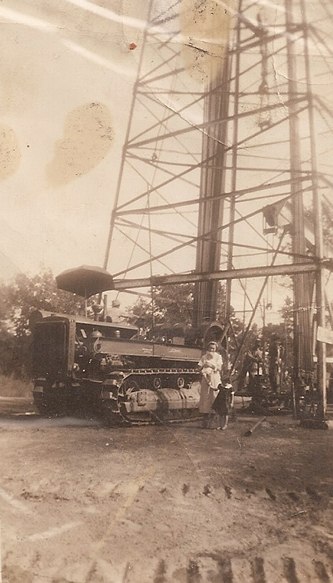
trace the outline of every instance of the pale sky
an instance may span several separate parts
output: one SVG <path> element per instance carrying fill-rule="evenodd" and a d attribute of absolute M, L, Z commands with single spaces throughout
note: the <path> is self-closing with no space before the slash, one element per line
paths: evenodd
<path fill-rule="evenodd" d="M 120 18 L 113 18 L 113 11 L 100 14 L 93 11 L 94 3 L 60 0 L 26 2 L 10 0 L 0 4 L 1 33 L 0 38 L 1 59 L 0 128 L 1 147 L 0 186 L 2 209 L 0 236 L 0 273 L 5 279 L 17 270 L 34 273 L 43 265 L 51 268 L 55 273 L 82 263 L 101 264 L 105 250 L 109 216 L 112 208 L 114 187 L 119 167 L 120 151 L 126 127 L 133 80 L 136 72 L 136 56 L 128 47 L 128 32 Z M 121 9 L 121 2 L 111 2 L 114 10 Z M 134 29 L 133 38 L 137 39 L 139 32 Z"/>
<path fill-rule="evenodd" d="M 109 223 L 120 165 L 121 151 L 127 126 L 133 86 L 137 71 L 148 4 L 146 0 L 6 0 L 0 3 L 0 48 L 2 56 L 0 68 L 0 187 L 2 206 L 0 237 L 0 277 L 6 280 L 18 271 L 35 273 L 43 266 L 51 268 L 55 273 L 83 263 L 101 265 L 104 257 Z M 209 33 L 198 25 L 191 0 L 182 0 L 184 16 L 181 24 L 184 36 L 173 37 L 173 43 L 195 41 L 216 54 L 214 35 L 220 37 L 226 25 L 208 18 Z M 169 0 L 158 0 L 156 4 L 161 12 L 170 6 Z M 220 13 L 225 14 L 225 8 L 233 4 L 233 0 L 220 1 Z M 192 50 L 188 49 L 184 60 L 191 67 Z M 214 0 L 209 0 L 206 7 L 215 4 Z M 131 50 L 131 43 L 136 43 L 137 49 Z"/>

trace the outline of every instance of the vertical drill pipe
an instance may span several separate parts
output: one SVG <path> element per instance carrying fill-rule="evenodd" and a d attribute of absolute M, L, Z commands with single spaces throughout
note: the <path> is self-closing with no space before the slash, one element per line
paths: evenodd
<path fill-rule="evenodd" d="M 238 140 L 238 122 L 239 100 L 240 67 L 240 56 L 241 22 L 238 22 L 237 31 L 235 56 L 236 60 L 234 77 L 235 81 L 233 112 L 234 117 L 232 143 L 232 166 L 231 187 L 231 191 L 235 192 L 237 183 L 237 160 L 238 148 L 237 144 Z M 232 194 L 230 200 L 230 220 L 228 250 L 227 268 L 232 270 L 233 264 L 234 222 L 235 217 L 236 195 Z M 226 282 L 226 292 L 225 319 L 230 316 L 231 297 L 232 285 L 232 280 Z M 238 13 L 242 14 L 242 0 L 239 0 Z"/>
<path fill-rule="evenodd" d="M 285 0 L 286 28 L 286 36 L 288 72 L 289 114 L 290 154 L 290 172 L 291 184 L 293 225 L 292 242 L 294 257 L 294 262 L 299 262 L 298 256 L 305 254 L 304 219 L 303 194 L 299 179 L 301 175 L 301 160 L 299 126 L 299 113 L 296 99 L 298 94 L 296 41 L 296 27 L 293 13 L 295 6 L 294 0 Z M 295 306 L 293 323 L 294 339 L 294 388 L 300 383 L 301 371 L 305 369 L 304 336 L 306 327 L 305 320 L 308 315 L 308 311 L 305 312 L 306 287 L 306 278 L 301 274 L 293 275 L 294 302 Z"/>
<path fill-rule="evenodd" d="M 308 40 L 308 27 L 306 21 L 306 8 L 305 1 L 301 0 L 301 8 L 303 17 L 304 45 L 305 65 L 309 107 L 308 108 L 312 172 L 313 203 L 314 217 L 315 250 L 316 258 L 322 260 L 324 254 L 324 250 L 322 224 L 322 204 L 320 196 L 318 181 L 317 162 L 313 97 L 311 89 L 311 81 Z M 320 412 L 323 420 L 325 420 L 327 404 L 326 383 L 326 344 L 322 342 L 317 342 L 317 377 L 318 389 L 320 394 L 321 410 Z M 317 322 L 319 326 L 325 327 L 325 294 L 324 269 L 319 263 L 319 268 L 316 275 L 316 302 Z"/>
<path fill-rule="evenodd" d="M 210 91 L 205 98 L 204 107 L 204 115 L 207 122 L 219 120 L 219 124 L 208 125 L 207 133 L 204 134 L 202 147 L 203 157 L 206 161 L 202 169 L 200 191 L 196 269 L 200 272 L 212 272 L 220 267 L 221 245 L 221 231 L 219 227 L 223 220 L 224 199 L 220 196 L 224 190 L 225 178 L 225 156 L 227 129 L 226 119 L 228 108 L 228 55 L 225 54 L 222 61 L 223 69 L 214 81 L 210 83 Z M 215 320 L 217 305 L 217 293 L 219 282 L 201 282 L 197 284 L 195 298 L 193 314 L 193 323 L 195 327 L 200 326 L 203 322 Z M 210 200 L 205 200 L 208 195 Z"/>

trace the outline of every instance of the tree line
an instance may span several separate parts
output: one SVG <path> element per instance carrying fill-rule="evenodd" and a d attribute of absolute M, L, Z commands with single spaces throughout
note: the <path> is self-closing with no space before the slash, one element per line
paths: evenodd
<path fill-rule="evenodd" d="M 43 310 L 55 313 L 63 313 L 83 316 L 85 312 L 84 299 L 71 293 L 57 289 L 54 276 L 51 270 L 45 269 L 36 275 L 18 274 L 12 282 L 0 284 L 0 370 L 2 374 L 25 378 L 30 377 L 30 361 L 32 337 L 29 322 L 32 311 Z M 160 325 L 169 326 L 180 325 L 184 328 L 191 326 L 195 288 L 193 284 L 185 284 L 177 286 L 154 287 L 153 300 L 148 300 L 141 297 L 131 306 L 126 309 L 125 316 L 128 322 L 142 329 Z M 237 352 L 237 345 L 242 344 L 242 353 L 258 340 L 259 334 L 263 332 L 267 338 L 277 333 L 282 337 L 290 336 L 290 324 L 285 325 L 292 312 L 291 300 L 287 300 L 281 319 L 281 325 L 268 325 L 262 332 L 255 323 L 247 336 L 246 342 L 242 343 L 244 324 L 242 320 L 237 317 L 232 307 L 228 318 L 229 334 L 229 342 L 228 349 L 234 356 Z M 226 297 L 224 284 L 220 283 L 218 295 L 218 309 L 217 318 L 222 324 Z"/>
<path fill-rule="evenodd" d="M 79 314 L 84 314 L 84 300 L 70 293 L 57 289 L 55 279 L 51 270 L 44 269 L 39 273 L 32 276 L 22 273 L 18 274 L 12 282 L 0 284 L 0 372 L 6 375 L 13 375 L 24 378 L 29 377 L 30 371 L 31 332 L 29 322 L 32 312 L 36 310 L 43 310 L 60 313 Z"/>

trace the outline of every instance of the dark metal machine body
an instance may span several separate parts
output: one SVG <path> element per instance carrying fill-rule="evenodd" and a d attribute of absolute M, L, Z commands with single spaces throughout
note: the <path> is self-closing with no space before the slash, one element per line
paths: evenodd
<path fill-rule="evenodd" d="M 64 315 L 50 315 L 42 318 L 33 325 L 33 371 L 34 383 L 33 394 L 35 405 L 42 414 L 55 414 L 78 411 L 82 407 L 91 412 L 96 410 L 103 414 L 111 423 L 123 423 L 148 422 L 160 420 L 178 420 L 191 419 L 198 415 L 200 376 L 197 366 L 201 353 L 200 347 L 189 346 L 185 337 L 166 335 L 161 335 L 153 340 L 140 338 L 136 327 L 120 323 L 101 322 Z"/>

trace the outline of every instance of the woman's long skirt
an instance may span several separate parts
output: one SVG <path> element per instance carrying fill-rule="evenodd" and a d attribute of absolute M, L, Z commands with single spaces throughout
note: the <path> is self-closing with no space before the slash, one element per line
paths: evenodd
<path fill-rule="evenodd" d="M 201 385 L 199 405 L 199 409 L 200 413 L 205 414 L 209 414 L 212 410 L 212 405 L 218 393 L 218 390 L 212 388 L 207 382 L 206 378 L 203 376 L 201 381 Z"/>

